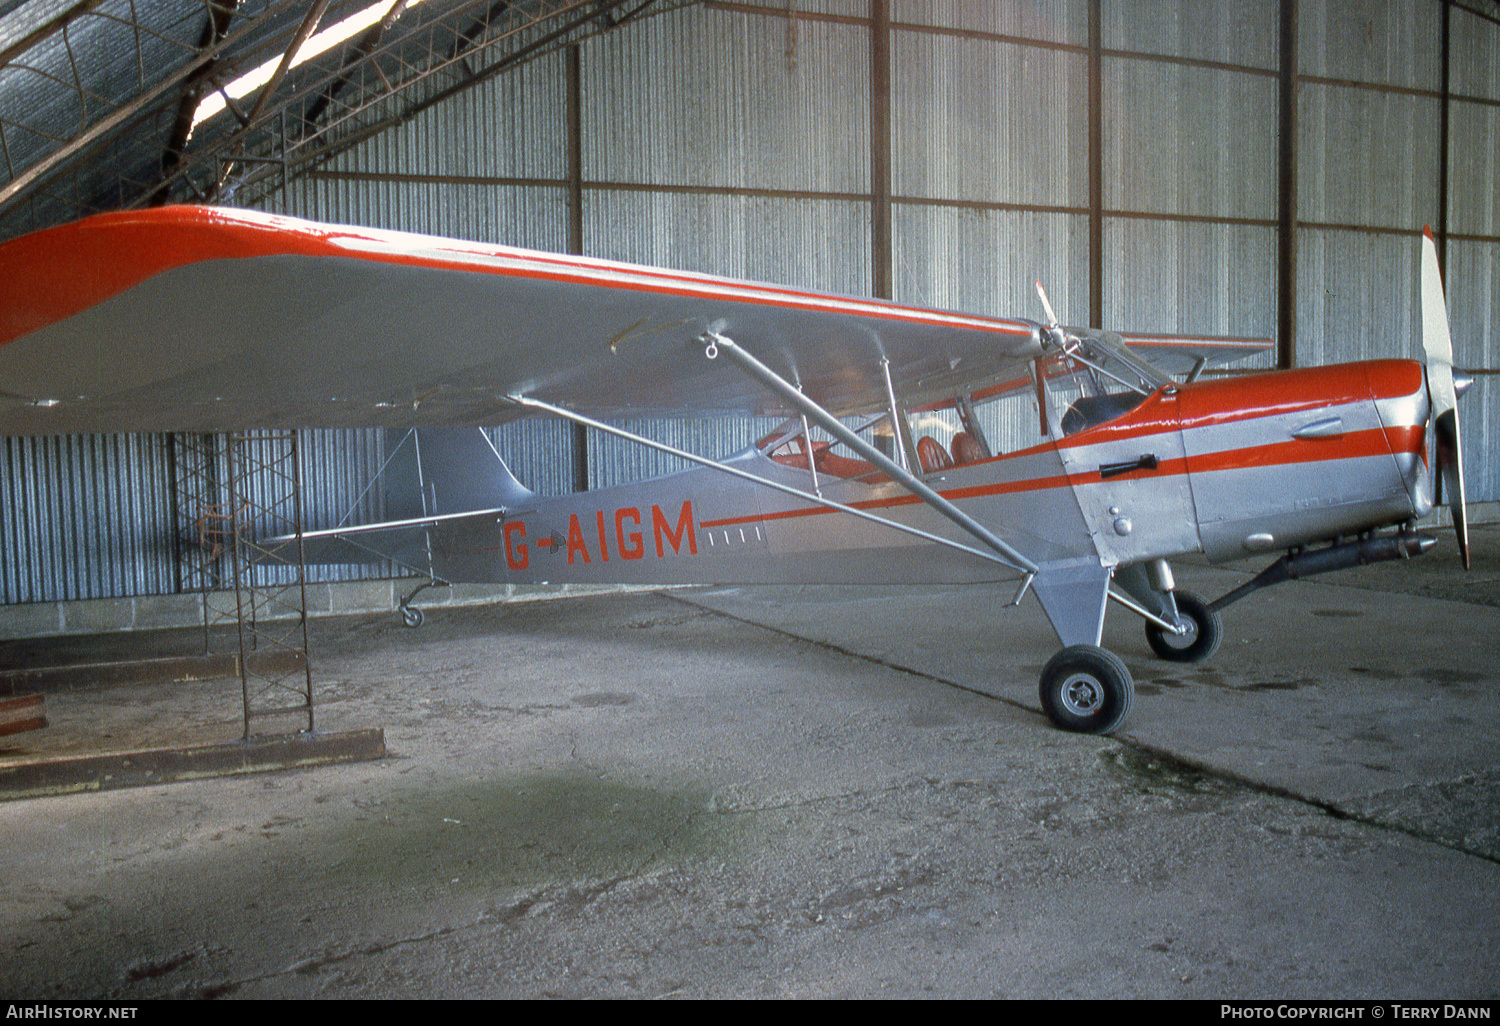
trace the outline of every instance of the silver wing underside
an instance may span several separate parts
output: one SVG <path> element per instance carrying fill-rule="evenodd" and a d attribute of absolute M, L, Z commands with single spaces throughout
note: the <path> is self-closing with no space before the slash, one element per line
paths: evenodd
<path fill-rule="evenodd" d="M 1031 322 L 974 317 L 678 272 L 365 229 L 334 228 L 249 212 L 179 207 L 95 218 L 0 246 L 0 369 L 0 419 L 5 434 L 228 429 L 251 427 L 405 426 L 498 423 L 518 414 L 503 397 L 523 393 L 601 416 L 777 411 L 760 388 L 704 358 L 699 338 L 711 331 L 729 335 L 840 415 L 884 406 L 883 360 L 903 397 L 949 394 L 961 383 L 1002 377 L 1039 350 Z"/>
<path fill-rule="evenodd" d="M 528 395 L 598 417 L 786 412 L 763 388 L 705 357 L 699 339 L 709 332 L 729 336 L 822 406 L 841 416 L 885 407 L 889 386 L 910 405 L 1017 376 L 1042 345 L 1038 325 L 648 267 L 370 229 L 323 225 L 249 211 L 182 206 L 98 216 L 0 245 L 0 434 L 19 435 L 128 431 L 213 431 L 260 427 L 420 426 L 499 423 L 521 414 L 505 396 Z M 1143 340 L 1187 369 L 1200 356 L 1233 359 L 1265 347 L 1231 340 Z"/>

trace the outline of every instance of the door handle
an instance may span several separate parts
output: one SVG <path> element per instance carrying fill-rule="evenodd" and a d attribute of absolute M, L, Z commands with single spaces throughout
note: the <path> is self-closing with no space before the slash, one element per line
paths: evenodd
<path fill-rule="evenodd" d="M 1155 470 L 1159 465 L 1159 460 L 1155 454 L 1144 454 L 1131 461 L 1104 464 L 1099 467 L 1099 471 L 1101 478 L 1105 479 L 1141 469 Z"/>

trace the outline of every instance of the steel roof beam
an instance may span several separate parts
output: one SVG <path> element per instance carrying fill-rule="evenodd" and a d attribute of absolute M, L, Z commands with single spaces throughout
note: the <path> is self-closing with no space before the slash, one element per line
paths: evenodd
<path fill-rule="evenodd" d="M 406 10 L 408 0 L 396 0 L 383 18 L 364 32 L 344 60 L 340 76 L 328 85 L 303 114 L 303 120 L 309 124 L 314 124 L 330 104 L 349 83 L 351 70 L 361 63 L 376 50 L 385 34 Z"/>
<path fill-rule="evenodd" d="M 71 23 L 101 5 L 106 0 L 83 0 L 34 30 L 21 39 L 0 51 L 0 65 L 9 64 L 17 57 L 58 32 L 65 30 Z"/>
<path fill-rule="evenodd" d="M 403 40 L 377 48 L 356 65 L 329 75 L 353 77 L 353 68 L 369 64 L 381 78 L 380 87 L 368 89 L 353 102 L 344 106 L 344 113 L 294 140 L 267 138 L 263 145 L 266 153 L 235 187 L 256 184 L 288 166 L 298 167 L 328 159 L 365 138 L 410 119 L 415 114 L 511 67 L 515 62 L 565 38 L 601 15 L 626 6 L 630 0 L 601 0 L 594 2 L 559 0 L 553 4 L 537 3 L 531 16 L 504 33 L 481 43 L 468 53 L 495 46 L 522 30 L 561 16 L 572 15 L 557 28 L 474 75 L 412 105 L 401 112 L 362 126 L 353 126 L 349 134 L 326 143 L 327 136 L 367 110 L 454 66 L 463 58 L 438 56 L 431 37 L 440 32 L 457 35 L 458 31 L 435 22 L 418 30 L 429 35 L 429 50 L 425 67 L 401 60 L 409 75 L 391 83 L 374 62 L 411 38 L 412 32 Z M 629 20 L 655 5 L 656 0 L 640 1 L 621 21 Z M 199 166 L 217 158 L 217 148 L 210 147 L 196 155 Z M 271 115 L 263 115 L 261 128 L 269 132 Z M 287 104 L 297 101 L 296 96 L 287 98 Z M 443 17 L 450 17 L 457 12 L 449 10 Z M 247 125 L 244 130 L 247 134 L 255 125 Z M 284 111 L 286 103 L 272 113 Z M 311 146 L 322 139 L 325 145 Z M 181 179 L 188 169 L 178 171 Z"/>
<path fill-rule="evenodd" d="M 202 86 L 213 74 L 220 58 L 214 56 L 186 83 L 173 126 L 172 133 L 163 152 L 161 163 L 163 180 L 167 179 L 181 161 L 192 132 L 195 113 L 202 99 Z M 239 0 L 223 0 L 223 4 L 211 3 L 200 40 L 199 50 L 213 53 L 227 34 Z M 163 185 L 152 192 L 149 201 L 152 206 L 164 204 L 168 198 L 168 190 Z"/>
<path fill-rule="evenodd" d="M 232 136 L 222 147 L 231 151 L 218 176 L 215 184 L 208 197 L 210 202 L 214 202 L 227 183 L 236 161 L 244 152 L 244 138 L 250 128 L 260 117 L 296 59 L 296 55 L 314 33 L 327 10 L 330 0 L 315 0 L 300 25 L 292 41 L 284 53 L 276 70 L 260 91 L 244 126 Z"/>
<path fill-rule="evenodd" d="M 15 177 L 0 190 L 0 206 L 7 204 L 66 161 L 82 152 L 161 100 L 170 90 L 200 71 L 211 60 L 239 40 L 248 36 L 275 15 L 298 5 L 296 0 L 280 0 L 256 19 L 243 23 L 239 31 L 226 36 L 217 47 L 202 53 L 140 94 L 131 101 L 122 105 L 73 137 L 66 143 Z"/>

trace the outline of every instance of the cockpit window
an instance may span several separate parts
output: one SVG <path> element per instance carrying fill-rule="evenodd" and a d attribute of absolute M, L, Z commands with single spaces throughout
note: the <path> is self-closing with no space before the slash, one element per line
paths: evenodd
<path fill-rule="evenodd" d="M 1054 331 L 1048 352 L 1034 361 L 1031 375 L 991 382 L 972 392 L 902 412 L 909 446 L 903 457 L 889 411 L 845 424 L 887 457 L 921 475 L 941 473 L 1036 444 L 1048 435 L 1068 436 L 1125 415 L 1172 380 L 1127 349 L 1115 334 L 1081 336 Z M 873 484 L 887 480 L 886 474 L 855 451 L 799 418 L 790 419 L 757 444 L 763 454 L 782 465 L 815 471 L 814 479 L 825 477 Z"/>
<path fill-rule="evenodd" d="M 848 426 L 894 463 L 908 465 L 912 473 L 923 477 L 987 458 L 991 455 L 980 428 L 974 423 L 964 399 L 957 399 L 904 413 L 911 448 L 905 457 L 899 450 L 889 413 L 883 413 L 862 422 L 848 422 Z M 760 442 L 759 448 L 771 459 L 783 465 L 806 469 L 810 463 L 819 475 L 868 483 L 887 480 L 885 473 L 840 441 L 821 438 L 815 433 L 809 443 L 806 425 L 800 419 L 788 421 Z"/>
<path fill-rule="evenodd" d="M 807 469 L 811 458 L 811 466 L 821 475 L 834 478 L 860 480 L 870 483 L 886 478 L 884 473 L 837 440 L 814 437 L 809 441 L 806 424 L 798 418 L 786 422 L 759 443 L 759 448 L 771 459 L 783 465 Z M 894 435 L 889 414 L 882 414 L 848 426 L 882 453 L 899 462 L 895 449 Z"/>

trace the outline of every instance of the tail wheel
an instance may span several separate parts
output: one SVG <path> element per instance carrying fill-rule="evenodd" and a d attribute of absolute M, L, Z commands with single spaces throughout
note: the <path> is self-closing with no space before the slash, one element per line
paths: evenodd
<path fill-rule="evenodd" d="M 1064 649 L 1051 659 L 1042 673 L 1039 693 L 1043 710 L 1056 726 L 1062 729 L 1081 733 L 1106 734 L 1113 732 L 1128 714 L 1133 698 L 1133 680 L 1124 663 L 1111 652 L 1093 645 L 1076 645 Z"/>
<path fill-rule="evenodd" d="M 1178 662 L 1196 663 L 1209 658 L 1216 652 L 1222 639 L 1222 622 L 1219 614 L 1210 608 L 1205 601 L 1190 592 L 1176 591 L 1174 595 L 1178 613 L 1189 625 L 1185 634 L 1176 635 L 1148 621 L 1145 628 L 1148 644 L 1161 659 Z"/>

